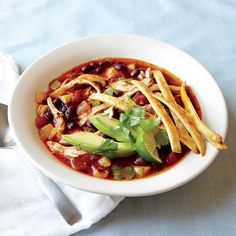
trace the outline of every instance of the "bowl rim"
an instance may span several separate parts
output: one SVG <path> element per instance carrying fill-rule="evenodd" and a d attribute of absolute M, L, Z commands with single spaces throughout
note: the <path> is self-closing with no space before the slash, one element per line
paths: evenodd
<path fill-rule="evenodd" d="M 99 182 L 98 186 L 80 186 L 76 185 L 67 179 L 54 173 L 43 166 L 38 162 L 34 159 L 31 158 L 32 153 L 25 149 L 23 143 L 21 139 L 17 133 L 17 124 L 14 119 L 14 106 L 15 92 L 25 76 L 37 63 L 46 58 L 46 57 L 54 52 L 70 45 L 71 46 L 80 42 L 92 39 L 96 40 L 97 38 L 101 39 L 112 37 L 126 37 L 137 38 L 154 43 L 161 44 L 180 53 L 184 56 L 191 60 L 199 66 L 209 75 L 208 78 L 214 85 L 217 91 L 223 105 L 224 114 L 221 115 L 225 117 L 225 123 L 223 128 L 224 132 L 222 134 L 223 139 L 225 139 L 228 127 L 228 115 L 227 106 L 223 94 L 218 85 L 210 73 L 196 60 L 191 56 L 183 51 L 167 43 L 154 39 L 144 36 L 132 34 L 103 34 L 95 36 L 80 38 L 64 44 L 58 46 L 46 53 L 37 59 L 32 63 L 28 67 L 22 74 L 18 80 L 15 87 L 13 94 L 11 98 L 8 111 L 9 123 L 12 130 L 15 135 L 16 141 L 21 151 L 26 157 L 28 161 L 29 161 L 44 173 L 51 178 L 61 183 L 74 187 L 78 188 L 82 190 L 96 193 L 120 196 L 144 196 L 162 193 L 173 189 L 183 185 L 196 177 L 204 171 L 214 160 L 219 152 L 218 150 L 215 150 L 209 159 L 200 170 L 197 171 L 183 180 L 177 183 L 164 187 L 160 190 L 154 189 L 148 191 L 144 191 L 140 188 L 130 191 L 130 189 L 123 189 L 122 191 L 118 191 L 113 188 L 104 189 L 100 187 L 107 184 L 102 181 L 112 182 L 116 185 L 117 182 L 124 183 L 130 182 L 132 186 L 132 182 L 137 182 L 139 181 L 141 185 L 146 182 L 145 180 L 153 178 L 154 177 L 150 177 L 136 180 L 128 181 L 123 181 L 101 180 L 96 181 L 97 178 L 92 177 L 85 175 L 87 179 L 93 178 L 89 180 L 95 184 Z M 69 170 L 74 172 L 74 170 Z"/>

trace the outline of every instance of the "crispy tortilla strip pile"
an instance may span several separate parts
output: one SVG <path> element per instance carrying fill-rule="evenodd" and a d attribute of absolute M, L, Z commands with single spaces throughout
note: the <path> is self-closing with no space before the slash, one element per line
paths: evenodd
<path fill-rule="evenodd" d="M 187 94 L 186 89 L 186 83 L 184 82 L 181 87 L 180 93 L 182 101 L 184 105 L 185 109 L 188 113 L 191 118 L 193 123 L 200 133 L 214 146 L 218 149 L 221 150 L 226 150 L 227 148 L 226 144 L 223 143 L 222 138 L 221 136 L 212 130 L 208 127 L 206 125 L 199 117 L 192 103 Z"/>
<path fill-rule="evenodd" d="M 179 119 L 177 115 L 175 115 L 174 111 L 170 110 L 172 116 L 176 126 L 180 139 L 181 142 L 185 145 L 191 150 L 196 153 L 200 153 L 199 152 L 198 148 L 193 139 L 189 134 L 185 127 L 184 126 Z M 177 106 L 178 106 L 173 95 L 172 94 L 170 89 L 163 75 L 160 71 L 156 70 L 154 72 L 153 70 L 154 77 L 157 83 L 159 88 L 162 93 L 164 98 L 174 107 L 177 109 L 174 110 L 178 110 Z M 194 127 L 189 126 L 192 133 L 196 133 L 197 132 Z M 186 121 L 184 120 L 184 122 L 188 122 Z"/>
<path fill-rule="evenodd" d="M 134 80 L 130 82 L 137 87 L 146 97 L 154 110 L 158 116 L 160 116 L 163 123 L 167 131 L 170 141 L 171 147 L 173 152 L 181 152 L 180 141 L 185 145 L 191 150 L 196 153 L 200 152 L 203 157 L 206 151 L 206 146 L 205 142 L 203 138 L 204 137 L 213 145 L 220 150 L 224 150 L 228 148 L 223 142 L 221 136 L 216 133 L 209 128 L 201 121 L 196 112 L 190 100 L 187 95 L 185 88 L 185 82 L 181 87 L 180 92 L 181 98 L 184 104 L 185 109 L 176 103 L 175 99 L 172 92 L 179 92 L 177 90 L 173 91 L 167 83 L 162 73 L 158 70 L 154 70 L 153 73 L 155 79 L 157 83 L 156 86 L 162 93 L 152 93 L 153 89 L 149 88 L 141 82 Z M 164 108 L 161 103 L 168 107 L 175 124 L 174 127 L 173 121 Z"/>
<path fill-rule="evenodd" d="M 178 105 L 175 100 L 167 83 L 166 82 L 164 77 L 160 71 L 157 70 L 152 72 L 160 89 L 161 93 L 154 93 L 153 96 L 167 106 L 170 110 L 172 116 L 177 128 L 181 142 L 191 149 L 193 151 L 197 153 L 200 151 L 201 155 L 204 156 L 206 151 L 206 147 L 205 142 L 203 138 L 204 137 L 213 145 L 220 150 L 224 150 L 228 148 L 223 142 L 221 136 L 213 131 L 208 127 L 201 121 L 190 100 L 186 92 L 185 87 L 185 83 L 182 84 L 180 91 L 181 99 L 184 105 L 185 109 Z"/>

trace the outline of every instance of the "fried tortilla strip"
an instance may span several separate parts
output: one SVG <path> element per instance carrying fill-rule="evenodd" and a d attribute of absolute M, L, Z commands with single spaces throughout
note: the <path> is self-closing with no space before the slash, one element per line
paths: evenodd
<path fill-rule="evenodd" d="M 140 82 L 135 80 L 132 80 L 131 83 L 135 85 L 146 97 L 156 113 L 160 117 L 166 128 L 170 142 L 171 147 L 172 151 L 177 153 L 181 153 L 181 147 L 178 133 L 176 128 L 173 122 L 166 111 L 162 105 L 158 100 L 153 97 L 153 93 L 149 90 L 147 86 Z"/>
<path fill-rule="evenodd" d="M 128 103 L 127 103 L 120 99 L 115 97 L 100 93 L 94 93 L 90 95 L 89 99 L 93 100 L 97 100 L 102 102 L 110 104 L 110 105 L 115 107 L 123 111 L 127 108 L 129 109 L 132 108 L 132 105 Z"/>
<path fill-rule="evenodd" d="M 92 108 L 90 113 L 86 114 L 85 112 L 80 118 L 79 116 L 79 123 L 78 121 L 79 126 L 81 126 L 85 124 L 91 116 L 92 116 L 108 108 L 109 106 L 110 108 L 110 104 L 104 103 L 102 104 L 101 104 Z"/>
<path fill-rule="evenodd" d="M 206 147 L 205 142 L 200 134 L 195 127 L 190 121 L 191 120 L 186 110 L 185 110 L 180 106 L 177 103 L 176 106 L 174 106 L 165 99 L 161 93 L 154 93 L 156 94 L 152 95 L 164 104 L 171 110 L 172 110 L 177 117 L 182 123 L 186 129 L 192 137 L 198 148 L 202 156 L 204 156 L 206 151 Z"/>
<path fill-rule="evenodd" d="M 186 89 L 186 83 L 184 82 L 181 87 L 180 94 L 185 108 L 189 113 L 192 119 L 194 124 L 200 133 L 214 146 L 218 149 L 220 150 L 224 150 L 227 149 L 227 146 L 223 143 L 222 138 L 221 136 L 212 130 L 208 127 L 206 125 L 199 117 L 192 103 L 187 94 Z"/>
<path fill-rule="evenodd" d="M 181 123 L 172 110 L 170 110 L 172 116 L 176 125 L 177 130 L 180 138 L 180 141 L 185 145 L 191 150 L 196 153 L 199 153 L 199 151 L 193 139 L 189 134 L 185 128 Z M 172 106 L 176 106 L 177 104 L 173 95 L 163 75 L 161 71 L 157 70 L 155 70 L 153 71 L 154 77 L 155 79 L 161 92 L 162 92 L 163 96 Z"/>
<path fill-rule="evenodd" d="M 173 94 L 179 94 L 180 92 L 180 87 L 178 86 L 172 85 L 170 85 L 168 86 Z M 149 87 L 148 85 L 149 89 L 153 92 L 160 91 L 160 89 L 158 85 L 156 84 L 154 84 Z M 129 91 L 124 94 L 126 94 L 130 96 L 133 96 L 136 92 L 140 91 L 136 88 L 134 89 Z"/>
<path fill-rule="evenodd" d="M 171 114 L 173 118 L 175 124 L 180 138 L 180 141 L 191 150 L 196 153 L 199 154 L 199 150 L 197 146 L 188 132 L 181 122 L 174 113 L 175 112 L 171 111 Z"/>
<path fill-rule="evenodd" d="M 168 86 L 172 93 L 177 94 L 179 94 L 180 90 L 180 87 L 178 86 L 172 85 L 168 85 Z M 160 91 L 160 89 L 158 85 L 159 84 L 153 84 L 153 85 L 149 87 L 151 91 L 154 91 L 152 92 L 156 91 Z"/>
<path fill-rule="evenodd" d="M 91 74 L 83 74 L 81 75 L 75 79 L 72 80 L 51 93 L 50 94 L 51 97 L 55 98 L 61 95 L 67 90 L 71 88 L 76 84 L 89 84 L 93 86 L 94 88 L 94 85 L 96 86 L 95 89 L 98 91 L 99 88 L 92 82 L 96 82 L 99 83 L 103 86 L 105 86 L 106 82 L 105 81 L 106 79 L 100 76 L 95 75 Z"/>

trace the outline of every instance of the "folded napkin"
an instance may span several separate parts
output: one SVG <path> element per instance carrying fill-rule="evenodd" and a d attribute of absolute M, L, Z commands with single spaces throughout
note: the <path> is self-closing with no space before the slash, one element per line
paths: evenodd
<path fill-rule="evenodd" d="M 85 192 L 60 184 L 60 187 L 77 208 L 80 212 L 82 216 L 79 222 L 71 226 L 66 223 L 58 212 L 53 204 L 46 196 L 40 188 L 34 175 L 31 170 L 27 167 L 18 155 L 12 150 L 0 149 L 0 220 L 0 235 L 48 235 L 69 235 L 89 227 L 103 218 L 111 212 L 123 199 L 122 197 L 113 197 Z M 17 66 L 11 57 L 0 52 L 0 102 L 7 104 L 16 80 L 19 76 L 19 71 Z"/>

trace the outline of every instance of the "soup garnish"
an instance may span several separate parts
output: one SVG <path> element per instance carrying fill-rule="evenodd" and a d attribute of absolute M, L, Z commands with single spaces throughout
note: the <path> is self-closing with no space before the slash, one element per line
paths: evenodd
<path fill-rule="evenodd" d="M 221 136 L 212 130 L 202 121 L 200 107 L 196 97 L 190 88 L 178 78 L 168 71 L 155 65 L 134 59 L 116 58 L 106 58 L 88 62 L 71 69 L 49 83 L 48 92 L 40 92 L 36 93 L 37 110 L 36 125 L 39 131 L 39 136 L 49 150 L 55 158 L 76 171 L 100 178 L 115 180 L 131 180 L 151 176 L 169 168 L 178 162 L 191 151 L 204 156 L 206 151 L 205 139 L 220 150 L 228 149 L 222 140 Z"/>

